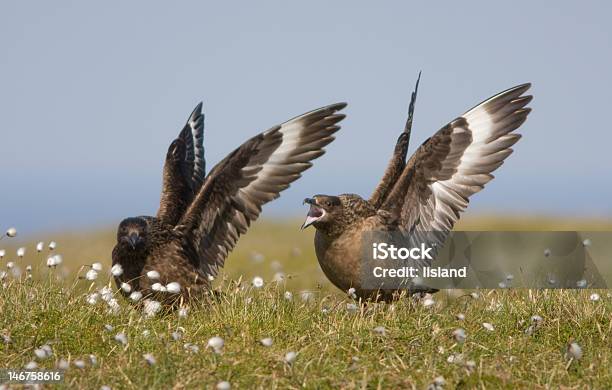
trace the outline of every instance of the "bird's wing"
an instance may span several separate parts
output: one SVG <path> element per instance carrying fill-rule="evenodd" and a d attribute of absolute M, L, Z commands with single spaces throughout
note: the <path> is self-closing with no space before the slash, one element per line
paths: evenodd
<path fill-rule="evenodd" d="M 179 135 L 169 147 L 163 171 L 163 184 L 159 210 L 156 216 L 163 222 L 173 225 L 177 223 L 202 185 L 205 173 L 205 164 L 203 143 L 204 117 L 202 113 L 202 103 L 199 103 L 193 111 Z"/>
<path fill-rule="evenodd" d="M 340 129 L 338 124 L 344 117 L 339 111 L 345 107 L 346 103 L 338 103 L 309 112 L 270 129 L 252 138 L 229 155 L 212 169 L 191 205 L 175 229 L 196 252 L 200 268 L 210 275 L 216 275 L 218 268 L 223 266 L 226 256 L 234 247 L 240 235 L 245 233 L 250 225 L 260 214 L 262 205 L 278 197 L 280 192 L 301 176 L 301 173 L 312 165 L 310 161 L 324 154 L 324 147 L 334 140 L 333 134 Z"/>
<path fill-rule="evenodd" d="M 420 72 L 414 90 L 411 96 L 411 100 L 409 105 L 408 116 L 404 130 L 400 135 L 397 140 L 393 154 L 388 164 L 382 179 L 368 201 L 377 209 L 381 206 L 390 193 L 395 183 L 401 175 L 406 163 L 406 158 L 412 126 L 416 99 L 421 74 Z"/>
<path fill-rule="evenodd" d="M 499 167 L 512 152 L 511 146 L 519 140 L 521 135 L 513 132 L 524 122 L 531 109 L 524 107 L 532 100 L 532 96 L 522 96 L 530 88 L 530 84 L 523 84 L 502 92 L 483 102 L 448 124 L 420 146 L 411 158 L 382 208 L 399 216 L 401 229 L 413 236 L 425 236 L 432 232 L 434 238 L 427 241 L 438 241 L 442 243 L 468 204 L 470 196 L 479 191 L 494 177 L 491 173 Z"/>

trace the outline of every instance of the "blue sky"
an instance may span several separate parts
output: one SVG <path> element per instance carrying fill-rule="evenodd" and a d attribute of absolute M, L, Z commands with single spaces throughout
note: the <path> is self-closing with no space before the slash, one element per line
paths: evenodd
<path fill-rule="evenodd" d="M 206 116 L 205 143 L 209 167 L 250 136 L 305 111 L 337 101 L 349 102 L 341 132 L 326 154 L 278 200 L 263 209 L 268 216 L 305 214 L 300 200 L 314 193 L 357 192 L 367 197 L 379 179 L 405 119 L 410 93 L 419 70 L 424 71 L 416 111 L 411 151 L 438 128 L 482 100 L 508 87 L 527 81 L 533 82 L 533 112 L 522 130 L 524 136 L 493 182 L 473 199 L 470 211 L 487 212 L 602 216 L 612 216 L 612 200 L 609 111 L 612 100 L 612 28 L 608 21 L 612 8 L 608 2 L 560 2 L 503 2 L 437 3 L 336 1 L 186 2 L 39 2 L 3 2 L 0 11 L 0 226 L 16 225 L 27 231 L 116 223 L 126 215 L 155 214 L 161 183 L 161 170 L 166 150 L 196 103 L 203 99 Z"/>

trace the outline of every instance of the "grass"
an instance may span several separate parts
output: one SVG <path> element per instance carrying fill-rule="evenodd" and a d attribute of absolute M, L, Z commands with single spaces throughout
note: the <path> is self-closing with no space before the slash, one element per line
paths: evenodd
<path fill-rule="evenodd" d="M 612 299 L 607 291 L 599 291 L 600 301 L 590 300 L 593 291 L 545 290 L 481 290 L 475 299 L 468 292 L 450 291 L 434 295 L 435 304 L 426 308 L 423 302 L 407 297 L 391 305 L 378 304 L 358 305 L 326 282 L 312 253 L 312 232 L 299 232 L 299 221 L 286 223 L 260 222 L 244 237 L 228 261 L 226 272 L 216 283 L 216 288 L 224 293 L 215 301 L 194 303 L 184 318 L 173 312 L 147 318 L 120 298 L 120 311 L 113 314 L 102 300 L 93 306 L 86 303 L 86 294 L 109 284 L 108 273 L 113 236 L 110 230 L 45 238 L 58 241 L 57 251 L 64 256 L 64 267 L 51 271 L 35 267 L 47 257 L 36 253 L 31 242 L 24 259 L 14 260 L 22 268 L 34 264 L 34 280 L 8 278 L 0 291 L 0 333 L 11 338 L 10 344 L 0 343 L 0 367 L 19 368 L 34 360 L 42 368 L 54 368 L 62 358 L 70 362 L 63 388 L 71 388 L 191 388 L 211 388 L 226 380 L 235 388 L 425 388 L 440 376 L 445 378 L 447 388 L 612 388 Z M 75 278 L 79 266 L 101 260 L 106 268 L 95 282 Z M 577 342 L 584 352 L 580 360 L 565 357 L 568 342 Z M 226 342 L 220 355 L 205 346 L 214 335 Z M 54 353 L 44 360 L 34 358 L 34 350 L 45 344 L 50 345 Z M 262 289 L 251 288 L 250 279 L 257 274 L 267 281 Z M 460 344 L 451 335 L 456 328 L 464 328 L 468 338 Z M 543 319 L 531 334 L 526 333 L 534 314 Z M 586 224 L 583 230 L 610 229 L 605 223 Z M 274 273 L 283 271 L 287 279 L 282 282 L 271 282 Z M 289 350 L 298 354 L 291 365 L 283 360 Z M 519 224 L 497 219 L 495 223 L 526 230 Z M 142 356 L 150 352 L 157 362 L 151 367 Z M 126 333 L 127 345 L 114 340 L 117 333 Z M 481 229 L 477 222 L 467 221 L 461 228 Z M 12 255 L 15 248 L 3 240 L 0 244 Z M 269 336 L 274 343 L 268 348 L 259 341 Z M 86 362 L 85 368 L 76 368 L 73 362 L 80 359 Z M 492 323 L 494 331 L 483 328 L 482 322 Z M 554 229 L 560 221 L 552 221 L 546 229 Z M 303 301 L 301 292 L 308 291 L 310 299 Z M 174 331 L 183 335 L 179 341 L 172 337 Z M 285 298 L 286 290 L 293 294 L 291 301 Z M 466 315 L 462 322 L 456 318 L 458 313 Z M 90 355 L 95 355 L 96 364 L 91 364 Z"/>

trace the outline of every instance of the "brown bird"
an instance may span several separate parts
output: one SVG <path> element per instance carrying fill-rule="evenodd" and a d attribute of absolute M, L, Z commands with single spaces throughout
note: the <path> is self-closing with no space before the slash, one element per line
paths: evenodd
<path fill-rule="evenodd" d="M 117 285 L 135 301 L 143 297 L 166 302 L 200 295 L 210 290 L 210 279 L 215 276 L 239 238 L 259 215 L 264 204 L 278 197 L 280 192 L 301 176 L 302 172 L 313 165 L 310 161 L 324 154 L 324 147 L 334 140 L 333 134 L 340 129 L 338 124 L 345 116 L 339 113 L 346 103 L 338 103 L 309 112 L 270 129 L 251 138 L 223 159 L 205 176 L 203 138 L 204 121 L 201 102 L 194 110 L 178 137 L 170 144 L 163 169 L 163 183 L 160 205 L 156 216 L 143 216 L 128 218 L 120 223 L 117 233 L 117 242 L 112 254 L 113 272 Z"/>
<path fill-rule="evenodd" d="M 419 147 L 406 163 L 406 158 L 413 118 L 414 107 L 418 85 L 418 80 L 410 103 L 408 119 L 404 130 L 398 138 L 394 152 L 382 179 L 370 198 L 366 200 L 355 194 L 344 194 L 337 196 L 317 195 L 303 201 L 311 205 L 302 229 L 312 225 L 316 228 L 314 241 L 317 258 L 324 273 L 335 286 L 344 291 L 354 289 L 357 296 L 364 299 L 393 299 L 398 290 L 364 287 L 362 271 L 363 257 L 362 247 L 365 234 L 384 231 L 400 233 L 412 238 L 421 238 L 429 232 L 435 233 L 434 244 L 441 244 L 468 205 L 469 197 L 480 190 L 494 177 L 491 173 L 502 165 L 504 161 L 512 152 L 512 147 L 522 136 L 514 132 L 526 119 L 530 109 L 525 107 L 533 97 L 522 95 L 530 88 L 530 84 L 523 84 L 500 93 L 483 102 L 443 127 Z"/>

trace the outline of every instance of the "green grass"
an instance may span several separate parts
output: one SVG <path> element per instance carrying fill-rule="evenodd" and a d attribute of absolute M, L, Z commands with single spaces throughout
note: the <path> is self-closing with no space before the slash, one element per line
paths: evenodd
<path fill-rule="evenodd" d="M 602 298 L 596 302 L 589 300 L 590 291 L 481 290 L 475 299 L 466 292 L 448 291 L 434 295 L 435 305 L 426 308 L 421 302 L 407 297 L 392 305 L 367 304 L 350 311 L 351 300 L 328 284 L 320 271 L 312 250 L 312 232 L 298 232 L 298 221 L 289 223 L 261 222 L 244 237 L 228 261 L 227 271 L 215 284 L 223 293 L 219 299 L 192 305 L 185 319 L 174 312 L 147 318 L 120 298 L 121 311 L 112 315 L 103 300 L 93 306 L 86 303 L 85 294 L 110 283 L 107 276 L 114 233 L 107 231 L 44 238 L 58 240 L 57 252 L 64 254 L 65 268 L 48 273 L 45 267 L 35 268 L 47 257 L 34 252 L 35 237 L 24 259 L 14 261 L 20 266 L 34 264 L 34 280 L 7 279 L 0 289 L 0 333 L 11 337 L 9 344 L 0 343 L 0 367 L 19 368 L 35 359 L 41 367 L 53 369 L 61 358 L 71 362 L 63 388 L 96 388 L 106 385 L 116 388 L 211 388 L 221 381 L 229 381 L 234 388 L 425 388 L 438 376 L 444 376 L 447 388 L 612 388 L 612 299 L 607 291 L 598 291 Z M 104 263 L 105 269 L 94 283 L 74 278 L 80 266 L 97 260 Z M 582 347 L 583 355 L 580 360 L 569 360 L 564 356 L 567 344 L 573 340 Z M 219 335 L 226 343 L 220 355 L 206 347 L 208 338 Z M 51 345 L 54 355 L 42 361 L 34 358 L 34 350 L 44 344 Z M 532 315 L 540 315 L 543 320 L 531 336 L 525 333 Z M 255 289 L 249 285 L 253 275 L 260 275 L 267 281 L 263 289 Z M 451 333 L 458 327 L 465 329 L 467 337 L 464 343 L 456 343 Z M 290 278 L 278 284 L 270 280 L 279 267 Z M 290 350 L 298 353 L 293 364 L 286 364 L 282 358 Z M 127 335 L 128 345 L 119 344 L 114 338 L 120 331 Z M 142 356 L 151 352 L 157 363 L 150 367 Z M 304 302 L 299 295 L 302 290 L 311 291 L 313 299 Z M 13 255 L 15 246 L 3 240 L 0 245 Z M 271 336 L 274 345 L 265 347 L 258 341 Z M 198 345 L 199 352 L 186 351 L 184 343 Z M 73 366 L 76 359 L 86 360 L 86 367 L 82 369 Z M 482 322 L 490 322 L 496 329 L 487 331 Z M 251 252 L 261 253 L 264 259 L 257 262 Z M 171 334 L 182 331 L 182 339 L 175 341 Z M 285 290 L 293 293 L 293 300 L 284 299 Z M 466 222 L 462 228 L 483 228 Z M 459 312 L 465 315 L 464 322 L 454 318 Z M 89 354 L 96 356 L 97 364 L 90 364 Z M 384 326 L 384 336 L 373 329 Z M 105 330 L 105 324 L 114 326 L 112 331 Z M 473 370 L 465 364 L 474 361 Z M 449 356 L 455 356 L 455 362 L 449 362 Z M 5 268 L 6 258 L 0 265 Z"/>

